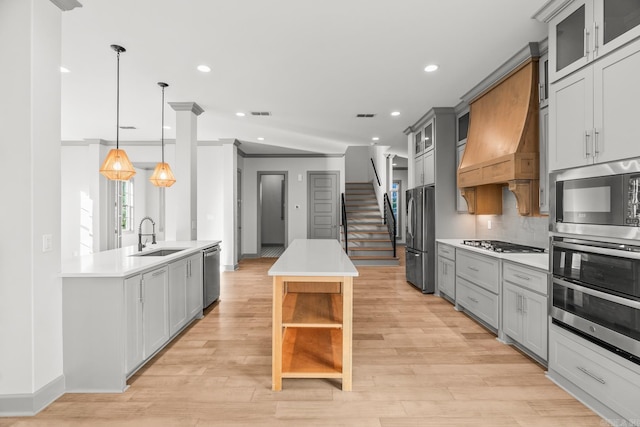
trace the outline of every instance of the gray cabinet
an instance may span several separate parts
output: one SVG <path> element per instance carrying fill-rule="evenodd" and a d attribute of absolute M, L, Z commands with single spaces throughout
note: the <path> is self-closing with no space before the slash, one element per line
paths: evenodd
<path fill-rule="evenodd" d="M 491 328 L 497 331 L 499 327 L 499 300 L 500 260 L 462 249 L 456 249 L 456 282 L 456 306 L 468 312 Z"/>
<path fill-rule="evenodd" d="M 571 333 L 553 324 L 550 328 L 549 343 L 549 368 L 548 375 L 552 380 L 579 397 L 585 403 L 604 417 L 616 421 L 615 425 L 636 425 L 640 417 L 640 407 L 639 403 L 640 389 L 640 367 L 637 365 Z"/>
<path fill-rule="evenodd" d="M 142 297 L 142 275 L 127 278 L 124 283 L 124 294 L 126 332 L 125 355 L 125 372 L 128 374 L 132 372 L 141 364 L 144 359 L 143 328 L 143 317 L 142 312 L 143 308 Z"/>
<path fill-rule="evenodd" d="M 634 104 L 640 95 L 640 85 L 634 84 L 637 72 L 640 67 L 640 40 L 618 50 L 552 85 L 551 90 L 549 126 L 549 156 L 550 166 L 553 170 L 636 157 L 640 155 L 640 144 L 635 143 L 634 114 L 635 109 Z"/>
<path fill-rule="evenodd" d="M 437 281 L 439 294 L 448 297 L 451 301 L 455 301 L 456 294 L 455 291 L 455 248 L 451 246 L 442 243 L 438 243 L 438 276 Z"/>
<path fill-rule="evenodd" d="M 168 270 L 166 266 L 162 268 L 143 274 L 142 277 L 143 328 L 144 350 L 144 358 L 148 359 L 169 340 L 169 319 Z"/>
<path fill-rule="evenodd" d="M 544 361 L 547 361 L 547 318 L 548 314 L 547 305 L 547 273 L 503 260 L 503 286 L 502 290 L 503 296 L 503 323 L 502 332 L 522 347 Z"/>
<path fill-rule="evenodd" d="M 201 253 L 169 263 L 169 273 L 170 277 L 169 286 L 170 314 L 169 312 L 170 326 L 170 335 L 172 336 L 179 332 L 188 322 L 202 313 L 202 299 L 203 295 L 202 278 L 202 256 Z"/>
<path fill-rule="evenodd" d="M 539 209 L 541 214 L 549 214 L 549 187 L 548 168 L 547 164 L 548 154 L 549 126 L 549 107 L 544 107 L 539 112 L 539 175 Z"/>
<path fill-rule="evenodd" d="M 636 0 L 585 0 L 573 2 L 549 20 L 550 70 L 551 81 L 556 81 L 601 58 L 639 37 L 640 37 L 640 3 Z"/>

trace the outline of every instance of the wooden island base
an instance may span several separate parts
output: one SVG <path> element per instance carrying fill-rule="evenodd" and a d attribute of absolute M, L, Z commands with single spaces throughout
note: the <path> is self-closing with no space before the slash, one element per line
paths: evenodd
<path fill-rule="evenodd" d="M 300 241 L 296 240 L 268 273 L 273 276 L 273 322 L 272 345 L 272 389 L 278 391 L 282 389 L 282 378 L 329 378 L 342 380 L 342 390 L 349 392 L 352 388 L 352 333 L 353 277 L 357 272 L 346 255 L 347 268 L 342 264 L 332 271 L 327 271 L 326 275 L 320 275 L 317 266 L 308 269 L 312 274 L 307 275 L 297 266 L 297 275 L 276 274 L 284 271 L 287 259 L 287 254 L 297 242 L 331 242 L 337 244 L 329 248 L 343 252 L 337 241 Z M 294 254 L 301 255 L 294 247 Z M 340 277 L 335 274 L 349 274 Z"/>

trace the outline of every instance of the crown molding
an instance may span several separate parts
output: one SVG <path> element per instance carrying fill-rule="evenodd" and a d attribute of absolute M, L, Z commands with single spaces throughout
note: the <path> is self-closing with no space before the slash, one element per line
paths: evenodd
<path fill-rule="evenodd" d="M 168 104 L 172 107 L 174 111 L 190 111 L 197 116 L 203 113 L 205 111 L 197 103 L 193 102 L 169 102 Z"/>
<path fill-rule="evenodd" d="M 53 4 L 57 6 L 60 10 L 65 11 L 69 11 L 73 9 L 78 7 L 82 7 L 82 5 L 79 1 L 75 0 L 50 0 Z"/>
<path fill-rule="evenodd" d="M 547 23 L 574 1 L 575 0 L 550 0 L 541 7 L 532 17 L 540 22 Z"/>

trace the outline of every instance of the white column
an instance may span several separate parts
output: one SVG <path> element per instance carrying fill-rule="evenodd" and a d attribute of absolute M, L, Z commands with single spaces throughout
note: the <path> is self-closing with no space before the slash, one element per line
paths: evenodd
<path fill-rule="evenodd" d="M 5 84 L 0 102 L 0 133 L 3 139 L 0 145 L 0 168 L 9 179 L 4 182 L 2 216 L 0 220 L 0 384 L 0 415 L 32 413 L 64 392 L 62 357 L 62 291 L 59 277 L 61 252 L 61 191 L 60 182 L 61 166 L 60 129 L 61 117 L 61 77 L 59 72 L 61 53 L 61 11 L 52 2 L 44 1 L 3 0 L 0 4 L 0 40 L 6 40 L 0 62 Z"/>
<path fill-rule="evenodd" d="M 223 142 L 223 168 L 221 177 L 223 181 L 223 197 L 220 202 L 223 206 L 223 221 L 224 227 L 222 241 L 222 264 L 225 270 L 230 271 L 237 269 L 236 241 L 237 237 L 237 196 L 238 192 L 237 187 L 237 169 L 238 165 L 237 160 L 237 142 Z"/>
<path fill-rule="evenodd" d="M 165 240 L 197 240 L 197 118 L 204 110 L 194 102 L 170 102 L 169 104 L 176 112 L 176 128 L 175 165 L 171 165 L 177 182 L 165 190 L 166 206 L 166 227 Z"/>

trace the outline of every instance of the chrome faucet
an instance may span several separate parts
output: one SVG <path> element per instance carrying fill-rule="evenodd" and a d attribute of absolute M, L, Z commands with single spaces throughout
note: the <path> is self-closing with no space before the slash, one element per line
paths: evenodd
<path fill-rule="evenodd" d="M 142 236 L 147 236 L 151 235 L 152 237 L 152 244 L 156 244 L 155 223 L 151 217 L 147 216 L 145 216 L 140 222 L 139 226 L 138 235 L 138 251 L 142 251 L 142 250 L 145 246 L 142 242 Z M 152 233 L 150 234 L 143 234 L 142 231 L 142 225 L 145 220 L 149 220 L 152 224 Z"/>

